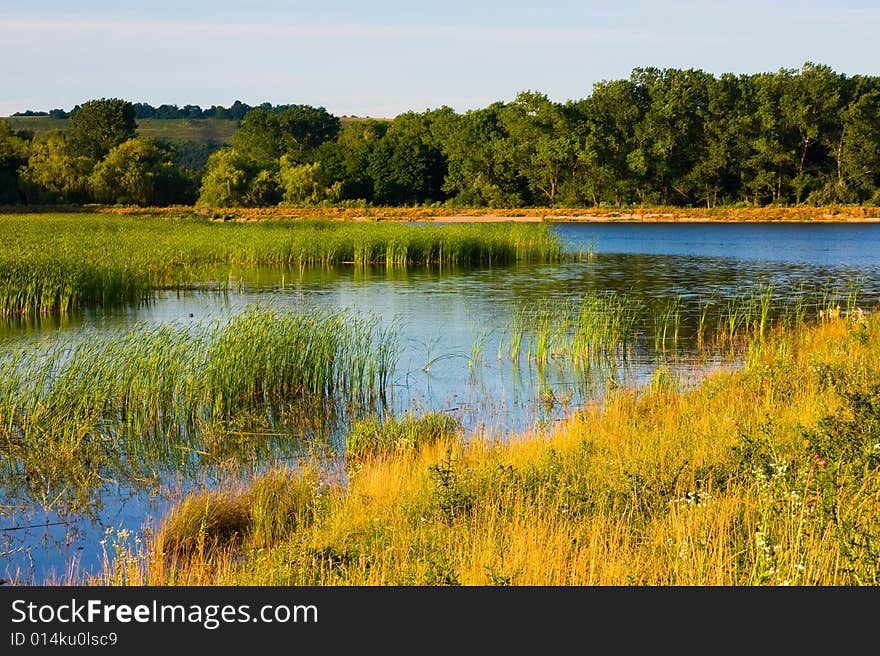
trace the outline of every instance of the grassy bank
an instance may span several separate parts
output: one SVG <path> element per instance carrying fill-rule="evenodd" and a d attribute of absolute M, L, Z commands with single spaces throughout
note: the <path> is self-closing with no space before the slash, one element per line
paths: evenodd
<path fill-rule="evenodd" d="M 463 441 L 455 426 L 435 419 L 406 418 L 388 426 L 388 440 L 375 423 L 355 428 L 346 484 L 326 481 L 311 465 L 299 470 L 276 470 L 245 486 L 188 497 L 168 517 L 143 554 L 119 538 L 109 539 L 106 571 L 95 582 L 110 584 L 379 585 L 877 585 L 880 581 L 880 386 L 880 322 L 874 314 L 859 320 L 835 319 L 811 327 L 779 328 L 751 345 L 743 368 L 716 371 L 691 390 L 660 371 L 642 390 L 613 390 L 601 408 L 585 408 L 552 431 L 513 436 L 500 442 L 476 434 Z"/>
<path fill-rule="evenodd" d="M 231 266 L 257 264 L 330 267 L 338 264 L 403 266 L 424 265 L 493 265 L 524 261 L 555 261 L 565 257 L 560 244 L 547 225 L 497 225 L 421 226 L 343 222 L 318 219 L 283 219 L 249 224 L 216 222 L 201 216 L 154 217 L 74 213 L 0 215 L 0 316 L 62 313 L 81 307 L 138 301 L 148 298 L 157 289 L 224 284 Z"/>

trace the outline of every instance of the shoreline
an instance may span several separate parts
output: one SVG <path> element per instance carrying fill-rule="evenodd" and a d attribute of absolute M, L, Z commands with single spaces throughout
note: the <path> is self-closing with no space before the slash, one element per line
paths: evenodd
<path fill-rule="evenodd" d="M 685 216 L 658 216 L 633 214 L 614 217 L 598 215 L 546 216 L 523 216 L 515 217 L 500 215 L 469 215 L 439 216 L 416 219 L 400 219 L 411 222 L 462 223 L 529 222 L 537 223 L 544 222 L 569 223 L 762 223 L 770 222 L 785 223 L 880 223 L 880 216 L 864 217 L 823 217 L 784 219 L 748 218 L 720 218 Z M 371 220 L 367 217 L 359 220 Z"/>
<path fill-rule="evenodd" d="M 451 209 L 432 207 L 304 207 L 212 208 L 187 206 L 149 207 L 132 207 L 89 205 L 80 206 L 61 205 L 57 206 L 0 206 L 0 215 L 88 213 L 138 216 L 165 216 L 175 218 L 197 217 L 219 222 L 245 222 L 279 219 L 329 219 L 370 222 L 498 223 L 505 222 L 528 223 L 554 222 L 563 223 L 871 223 L 880 223 L 880 206 L 715 208 L 711 209 L 656 207 L 622 209 L 618 210 L 597 208 Z"/>

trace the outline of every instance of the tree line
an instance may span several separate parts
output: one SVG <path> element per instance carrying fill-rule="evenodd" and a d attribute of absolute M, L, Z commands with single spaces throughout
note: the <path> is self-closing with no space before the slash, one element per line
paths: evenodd
<path fill-rule="evenodd" d="M 193 203 L 214 207 L 326 204 L 412 205 L 441 203 L 450 207 L 622 206 L 634 204 L 684 206 L 799 204 L 880 204 L 880 77 L 838 74 L 829 67 L 808 62 L 801 68 L 766 73 L 713 75 L 700 70 L 636 68 L 628 78 L 596 83 L 586 98 L 559 103 L 536 91 L 523 91 L 514 100 L 460 113 L 448 107 L 401 114 L 391 120 L 364 119 L 345 123 L 322 108 L 307 105 L 259 106 L 244 113 L 230 145 L 212 153 L 197 171 L 175 162 L 173 145 L 137 137 L 137 106 L 115 98 L 90 101 L 71 113 L 68 131 L 34 139 L 0 125 L 0 202 L 99 202 L 150 205 Z"/>
<path fill-rule="evenodd" d="M 181 107 L 175 104 L 162 104 L 157 107 L 144 102 L 134 102 L 135 115 L 136 119 L 201 119 L 212 118 L 241 121 L 249 110 L 258 108 L 278 112 L 291 107 L 291 105 L 275 105 L 265 102 L 255 107 L 237 100 L 227 108 L 221 105 L 213 105 L 209 108 L 204 109 L 198 105 L 188 104 Z M 53 118 L 66 119 L 73 113 L 79 110 L 80 105 L 76 105 L 70 112 L 60 108 L 43 111 L 28 110 L 12 113 L 12 117 L 32 117 L 45 116 Z"/>

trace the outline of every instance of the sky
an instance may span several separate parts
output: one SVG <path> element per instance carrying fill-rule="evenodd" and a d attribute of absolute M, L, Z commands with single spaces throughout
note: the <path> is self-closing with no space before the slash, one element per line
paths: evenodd
<path fill-rule="evenodd" d="M 310 2 L 270 0 L 154 0 L 148 3 L 119 0 L 0 0 L 0 117 L 27 110 L 69 109 L 90 99 L 114 97 L 136 102 L 228 107 L 232 102 L 313 105 L 339 116 L 393 117 L 404 112 L 449 107 L 460 112 L 514 99 L 521 90 L 538 91 L 559 102 L 586 98 L 597 81 L 627 78 L 636 67 L 698 69 L 714 74 L 744 74 L 800 68 L 806 61 L 825 65 L 844 75 L 880 75 L 880 5 L 874 0 L 800 0 L 721 2 L 670 1 L 663 2 L 568 0 L 447 0 L 443 2 L 314 0 Z"/>

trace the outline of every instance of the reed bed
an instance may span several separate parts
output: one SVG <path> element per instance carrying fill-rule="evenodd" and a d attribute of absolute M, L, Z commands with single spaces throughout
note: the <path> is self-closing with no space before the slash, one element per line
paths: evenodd
<path fill-rule="evenodd" d="M 518 361 L 524 349 L 526 359 L 542 365 L 557 358 L 588 362 L 625 355 L 625 350 L 636 338 L 643 306 L 625 295 L 613 293 L 590 293 L 578 299 L 556 299 L 544 298 L 532 303 L 520 303 L 514 309 L 508 330 L 509 352 L 511 361 Z"/>
<path fill-rule="evenodd" d="M 499 361 L 506 353 L 513 363 L 524 359 L 541 367 L 553 360 L 573 362 L 579 365 L 606 364 L 615 360 L 624 361 L 634 347 L 651 347 L 656 354 L 664 356 L 685 343 L 699 350 L 739 351 L 755 340 L 762 341 L 776 328 L 783 326 L 794 328 L 812 324 L 829 317 L 855 317 L 877 311 L 874 307 L 861 307 L 867 300 L 862 297 L 859 281 L 849 280 L 835 287 L 826 286 L 815 289 L 801 289 L 783 294 L 770 283 L 730 292 L 727 297 L 695 301 L 676 296 L 646 301 L 632 298 L 624 294 L 591 292 L 577 298 L 542 298 L 537 301 L 521 302 L 514 307 L 504 338 L 499 345 Z"/>
<path fill-rule="evenodd" d="M 244 497 L 239 489 L 216 497 L 201 493 L 181 502 L 149 545 L 114 561 L 91 583 L 173 585 L 747 585 L 876 586 L 880 581 L 880 386 L 880 320 L 876 316 L 790 328 L 776 325 L 761 341 L 752 341 L 744 368 L 719 369 L 696 387 L 676 386 L 661 376 L 641 389 L 613 389 L 602 407 L 585 408 L 555 428 L 497 440 L 483 434 L 466 441 L 426 440 L 419 448 L 378 452 L 363 459 L 345 482 L 328 482 L 294 507 L 305 508 L 306 521 L 251 538 L 253 519 L 240 520 L 234 539 L 216 530 L 202 538 L 199 521 L 180 522 L 180 516 L 219 516 L 224 508 L 237 508 Z M 257 516 L 272 510 L 253 496 L 240 516 Z M 173 544 L 207 544 L 211 547 L 182 555 Z"/>
<path fill-rule="evenodd" d="M 224 287 L 228 282 L 224 270 L 237 265 L 270 264 L 305 267 L 342 265 L 431 266 L 496 265 L 529 261 L 557 261 L 567 256 L 547 224 L 497 224 L 411 225 L 400 223 L 372 223 L 313 219 L 278 219 L 255 223 L 224 223 L 193 216 L 181 218 L 78 213 L 53 215 L 0 215 L 0 316 L 33 315 L 68 312 L 76 308 L 141 301 L 160 288 Z"/>
<path fill-rule="evenodd" d="M 348 431 L 345 443 L 345 459 L 351 466 L 378 453 L 417 449 L 426 443 L 432 443 L 442 440 L 450 441 L 458 437 L 463 428 L 459 419 L 441 412 L 430 412 L 419 416 L 409 413 L 401 417 L 372 415 L 354 421 Z"/>
<path fill-rule="evenodd" d="M 255 407 L 267 407 L 306 395 L 315 399 L 376 397 L 385 393 L 394 359 L 394 333 L 377 320 L 341 311 L 313 310 L 299 311 L 252 307 L 228 320 L 205 322 L 192 326 L 139 324 L 129 329 L 94 332 L 83 338 L 53 342 L 40 349 L 24 349 L 0 359 L 0 398 L 4 425 L 31 425 L 40 414 L 63 422 L 93 415 L 126 422 L 134 432 L 155 431 L 170 423 L 186 430 L 197 419 L 225 419 Z"/>
<path fill-rule="evenodd" d="M 5 354 L 0 361 L 0 467 L 8 497 L 32 498 L 47 509 L 64 506 L 67 511 L 82 510 L 94 496 L 96 488 L 110 481 L 144 479 L 168 468 L 196 467 L 213 453 L 229 453 L 252 424 L 254 438 L 265 442 L 280 429 L 288 442 L 303 436 L 287 433 L 286 413 L 293 406 L 318 419 L 337 406 L 345 411 L 367 411 L 385 404 L 396 356 L 396 327 L 347 311 L 284 311 L 254 306 L 230 318 L 187 325 L 139 325 L 123 330 L 93 332 L 75 340 L 62 340 Z M 51 490 L 64 493 L 53 501 Z"/>

